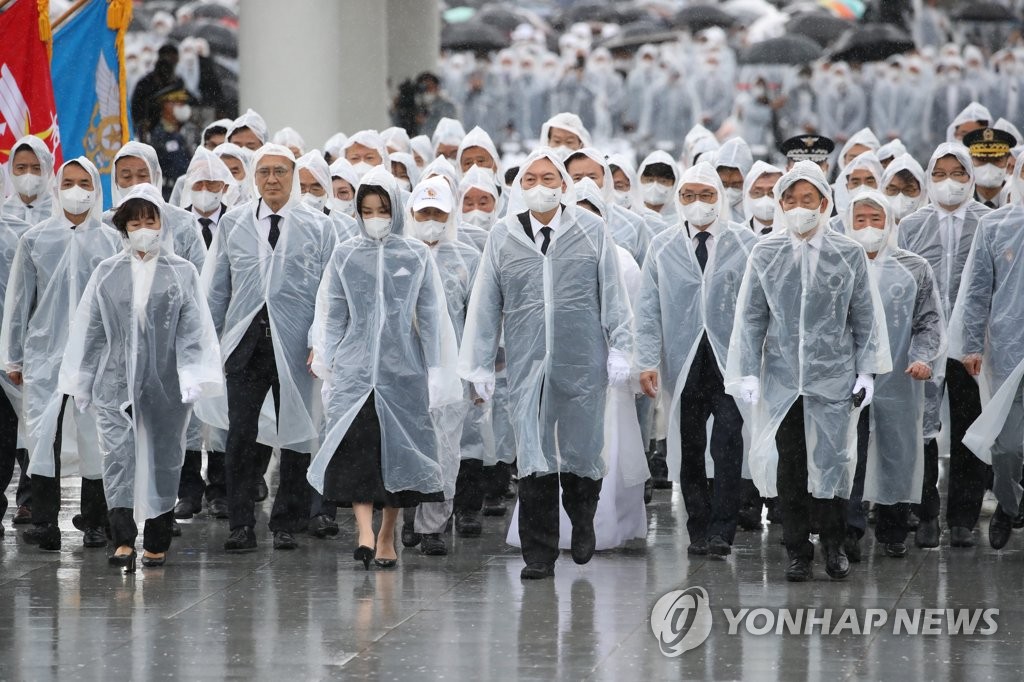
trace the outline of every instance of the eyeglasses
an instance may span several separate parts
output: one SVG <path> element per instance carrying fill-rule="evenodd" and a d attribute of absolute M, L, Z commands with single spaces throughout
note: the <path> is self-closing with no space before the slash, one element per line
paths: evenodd
<path fill-rule="evenodd" d="M 717 198 L 717 193 L 710 191 L 704 191 L 700 193 L 686 192 L 679 195 L 683 203 L 691 203 L 698 199 L 703 202 L 708 203 L 714 202 Z"/>
<path fill-rule="evenodd" d="M 773 190 L 766 190 L 752 189 L 749 193 L 750 199 L 759 199 L 767 196 L 768 197 L 774 198 Z"/>
<path fill-rule="evenodd" d="M 932 171 L 931 176 L 932 180 L 938 182 L 942 181 L 950 177 L 955 180 L 964 181 L 968 179 L 970 175 L 965 171 L 959 169 L 948 174 L 943 171 Z"/>
<path fill-rule="evenodd" d="M 272 173 L 275 178 L 282 179 L 288 176 L 291 171 L 291 169 L 281 166 L 271 168 L 269 167 L 264 167 L 258 168 L 255 172 L 256 176 L 262 179 L 267 179 Z"/>

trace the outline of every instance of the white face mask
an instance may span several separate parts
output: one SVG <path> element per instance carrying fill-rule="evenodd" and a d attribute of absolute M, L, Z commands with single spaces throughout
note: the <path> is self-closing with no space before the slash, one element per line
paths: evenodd
<path fill-rule="evenodd" d="M 758 220 L 764 223 L 770 223 L 773 221 L 776 208 L 776 203 L 773 197 L 764 196 L 757 199 L 751 200 L 750 205 L 752 215 Z"/>
<path fill-rule="evenodd" d="M 815 229 L 819 224 L 822 215 L 820 210 L 798 207 L 783 212 L 784 220 L 786 227 L 792 232 L 798 235 L 803 235 Z"/>
<path fill-rule="evenodd" d="M 954 205 L 958 206 L 967 198 L 969 187 L 967 183 L 961 183 L 951 178 L 933 184 L 933 188 L 936 200 L 940 204 L 953 206 Z"/>
<path fill-rule="evenodd" d="M 614 202 L 619 205 L 628 208 L 630 203 L 630 193 L 627 191 L 614 190 Z"/>
<path fill-rule="evenodd" d="M 336 198 L 331 198 L 329 201 L 329 206 L 333 212 L 335 211 L 354 217 L 354 200 L 344 200 Z"/>
<path fill-rule="evenodd" d="M 871 227 L 867 227 L 862 229 L 854 229 L 849 232 L 849 236 L 863 247 L 867 253 L 875 253 L 879 251 L 884 243 L 886 235 L 885 230 L 881 228 Z"/>
<path fill-rule="evenodd" d="M 411 191 L 412 186 L 411 185 L 411 181 L 407 178 L 398 178 L 397 180 L 399 187 L 407 191 Z"/>
<path fill-rule="evenodd" d="M 1006 177 L 1006 170 L 993 164 L 985 164 L 975 168 L 975 178 L 977 186 L 989 189 L 1001 187 Z"/>
<path fill-rule="evenodd" d="M 33 197 L 38 196 L 43 187 L 44 181 L 42 176 L 30 173 L 26 173 L 21 175 L 15 175 L 11 178 L 14 188 L 18 194 L 29 197 Z"/>
<path fill-rule="evenodd" d="M 480 210 L 474 210 L 463 213 L 463 221 L 471 225 L 482 228 L 489 229 L 493 224 L 495 215 L 491 212 L 487 212 Z"/>
<path fill-rule="evenodd" d="M 192 206 L 203 213 L 213 211 L 218 208 L 221 202 L 221 193 L 213 192 L 206 190 L 192 191 Z"/>
<path fill-rule="evenodd" d="M 692 203 L 682 205 L 682 211 L 685 218 L 688 223 L 693 226 L 705 226 L 715 222 L 719 215 L 719 208 L 717 203 L 711 204 L 698 200 Z"/>
<path fill-rule="evenodd" d="M 731 188 L 726 188 L 725 193 L 726 201 L 729 206 L 735 206 L 739 205 L 743 198 L 741 189 Z"/>
<path fill-rule="evenodd" d="M 422 241 L 429 242 L 435 242 L 439 240 L 445 231 L 446 223 L 439 221 L 430 220 L 426 221 L 416 221 L 416 229 Z"/>
<path fill-rule="evenodd" d="M 128 240 L 132 250 L 148 254 L 155 252 L 159 249 L 161 231 L 148 228 L 141 228 L 128 233 Z"/>
<path fill-rule="evenodd" d="M 317 211 L 322 211 L 326 201 L 326 195 L 317 196 L 311 193 L 306 193 L 301 195 L 302 201 L 305 205 Z"/>
<path fill-rule="evenodd" d="M 672 192 L 672 188 L 661 184 L 657 182 L 651 182 L 649 183 L 641 183 L 641 197 L 645 203 L 655 206 L 664 205 L 668 200 Z"/>
<path fill-rule="evenodd" d="M 361 180 L 365 175 L 365 174 L 375 167 L 371 165 L 364 161 L 361 161 L 355 164 L 352 164 L 357 176 Z"/>
<path fill-rule="evenodd" d="M 60 190 L 59 195 L 61 205 L 64 210 L 72 215 L 80 215 L 89 212 L 95 204 L 95 193 L 78 186 Z"/>
<path fill-rule="evenodd" d="M 390 234 L 392 221 L 390 218 L 368 218 L 363 220 L 364 226 L 368 235 L 372 238 L 377 239 L 381 239 Z"/>
<path fill-rule="evenodd" d="M 552 147 L 552 151 L 558 160 L 564 162 L 566 158 L 576 151 L 576 150 L 566 146 L 558 146 L 556 147 Z"/>
<path fill-rule="evenodd" d="M 539 184 L 523 192 L 524 202 L 529 210 L 539 213 L 544 213 L 553 210 L 557 208 L 562 198 L 562 192 L 561 188 L 550 188 Z"/>
<path fill-rule="evenodd" d="M 176 105 L 173 108 L 173 113 L 174 117 L 178 122 L 183 123 L 189 120 L 192 115 L 192 111 L 190 105 L 186 104 Z"/>
<path fill-rule="evenodd" d="M 916 198 L 909 197 L 901 193 L 894 197 L 889 197 L 889 203 L 896 221 L 899 221 L 919 208 L 922 202 L 923 196 Z"/>

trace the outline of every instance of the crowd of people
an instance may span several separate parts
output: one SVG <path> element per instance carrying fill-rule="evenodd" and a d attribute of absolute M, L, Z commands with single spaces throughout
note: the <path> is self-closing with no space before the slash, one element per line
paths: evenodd
<path fill-rule="evenodd" d="M 746 531 L 781 523 L 788 581 L 811 579 L 816 545 L 830 579 L 846 578 L 871 521 L 881 552 L 894 559 L 941 543 L 938 434 L 948 430 L 946 543 L 972 547 L 987 488 L 999 502 L 988 525 L 988 543 L 999 550 L 1022 525 L 1024 343 L 1019 332 L 1024 173 L 1016 126 L 972 100 L 938 125 L 897 128 L 931 146 L 924 168 L 887 127 L 824 132 L 796 122 L 776 151 L 785 166 L 756 160 L 750 142 L 701 116 L 672 120 L 673 153 L 656 148 L 638 163 L 595 137 L 582 116 L 564 110 L 537 122 L 536 148 L 510 158 L 499 153 L 494 131 L 441 116 L 430 138 L 398 127 L 333 135 L 321 152 L 287 127 L 272 136 L 258 112 L 212 122 L 179 179 L 165 183 L 159 149 L 134 140 L 117 152 L 112 171 L 113 207 L 103 211 L 99 172 L 84 156 L 55 165 L 46 144 L 30 135 L 15 143 L 5 170 L 10 193 L 0 209 L 3 297 L 0 416 L 0 519 L 16 463 L 22 470 L 13 519 L 24 542 L 60 551 L 60 480 L 73 460 L 82 479 L 81 512 L 72 519 L 86 547 L 111 547 L 110 563 L 134 571 L 141 523 L 143 566 L 162 566 L 183 518 L 227 519 L 226 553 L 257 550 L 257 505 L 268 496 L 268 466 L 279 466 L 269 521 L 274 550 L 296 549 L 301 533 L 320 538 L 339 534 L 338 508 L 350 507 L 355 520 L 354 559 L 364 567 L 395 568 L 398 542 L 432 556 L 447 554 L 449 530 L 468 539 L 484 532 L 483 515 L 503 516 L 517 499 L 506 539 L 523 550 L 523 580 L 551 577 L 561 548 L 582 565 L 596 552 L 644 541 L 647 505 L 659 489 L 681 489 L 691 555 L 728 556 Z M 598 117 L 590 123 L 614 138 L 621 130 Z"/>

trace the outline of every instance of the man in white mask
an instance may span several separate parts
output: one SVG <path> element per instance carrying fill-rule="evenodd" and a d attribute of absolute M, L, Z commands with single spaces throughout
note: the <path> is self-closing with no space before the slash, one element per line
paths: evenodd
<path fill-rule="evenodd" d="M 890 212 L 896 224 L 923 206 L 927 201 L 927 195 L 925 191 L 926 180 L 924 170 L 916 160 L 908 154 L 904 153 L 896 157 L 886 168 L 882 177 L 881 186 L 888 200 Z"/>
<path fill-rule="evenodd" d="M 245 113 L 238 117 L 228 129 L 226 137 L 227 141 L 254 152 L 262 146 L 268 139 L 268 130 L 265 122 L 261 115 L 250 108 Z"/>
<path fill-rule="evenodd" d="M 485 400 L 492 398 L 495 382 L 495 359 L 504 332 L 512 422 L 516 434 L 520 505 L 519 528 L 524 560 L 523 579 L 552 578 L 558 553 L 559 484 L 562 490 L 562 503 L 573 525 L 571 550 L 575 562 L 588 563 L 596 546 L 593 519 L 607 465 L 602 459 L 606 387 L 629 381 L 632 344 L 631 317 L 614 250 L 602 219 L 577 207 L 573 183 L 553 150 L 541 149 L 526 158 L 513 185 L 508 215 L 491 229 L 477 276 L 460 353 L 460 374 L 473 384 L 478 395 Z M 592 302 L 582 308 L 575 303 L 582 299 Z"/>
<path fill-rule="evenodd" d="M 991 210 L 972 198 L 974 191 L 974 170 L 969 151 L 961 143 L 941 143 L 933 153 L 925 173 L 929 203 L 902 220 L 898 232 L 898 246 L 924 257 L 932 267 L 947 320 L 956 303 L 962 275 L 979 221 Z M 984 494 L 986 474 L 985 465 L 962 442 L 965 433 L 981 412 L 979 387 L 960 361 L 951 357 L 946 364 L 945 379 L 949 394 L 950 428 L 950 456 L 947 482 L 946 523 L 950 530 L 949 542 L 952 547 L 974 547 L 973 530 L 979 519 Z M 918 513 L 920 521 L 915 540 L 918 547 L 937 547 L 940 539 L 939 521 L 940 501 L 938 490 L 938 446 L 935 438 L 926 441 L 924 488 Z M 928 418 L 937 424 L 942 400 L 942 385 L 936 388 L 928 387 Z"/>
<path fill-rule="evenodd" d="M 591 146 L 591 140 L 589 132 L 578 115 L 566 112 L 562 112 L 551 117 L 541 126 L 540 137 L 541 143 L 551 148 L 559 159 L 564 160 L 573 151 Z"/>
<path fill-rule="evenodd" d="M 7 173 L 14 191 L 0 207 L 0 220 L 7 222 L 20 234 L 32 226 L 50 217 L 52 213 L 53 156 L 44 142 L 33 134 L 19 139 L 14 145 L 7 163 Z"/>
<path fill-rule="evenodd" d="M 724 556 L 731 553 L 740 503 L 743 454 L 743 418 L 732 395 L 726 395 L 722 377 L 734 316 L 736 299 L 748 256 L 756 240 L 749 230 L 730 222 L 727 200 L 718 174 L 709 163 L 700 162 L 683 173 L 677 192 L 680 223 L 655 238 L 645 263 L 636 319 L 637 366 L 642 369 L 639 380 L 646 396 L 657 400 L 662 382 L 669 394 L 668 469 L 671 479 L 680 484 L 687 512 L 688 554 Z M 708 442 L 707 421 L 713 417 L 709 451 L 714 462 L 714 491 L 709 490 L 705 459 Z"/>
<path fill-rule="evenodd" d="M 774 195 L 774 186 L 783 173 L 781 169 L 761 161 L 756 161 L 744 180 L 743 195 L 743 205 L 746 223 L 755 235 L 762 237 L 772 233 L 775 222 L 776 203 Z"/>
<path fill-rule="evenodd" d="M 355 193 L 359 183 L 359 179 L 355 170 L 345 158 L 339 158 L 329 165 L 332 187 L 332 195 L 327 204 L 332 212 L 337 212 L 355 219 Z"/>
<path fill-rule="evenodd" d="M 376 130 L 361 130 L 349 137 L 342 149 L 342 155 L 352 166 L 359 180 L 375 166 L 383 165 L 385 169 L 390 170 L 391 166 L 384 140 Z"/>
<path fill-rule="evenodd" d="M 499 195 L 494 175 L 486 170 L 476 167 L 472 167 L 467 170 L 460 181 L 459 188 L 461 223 L 465 223 L 481 229 L 489 231 L 499 217 L 498 207 Z M 482 251 L 483 244 L 479 244 Z"/>
<path fill-rule="evenodd" d="M 965 134 L 963 142 L 969 149 L 974 170 L 976 188 L 974 199 L 990 208 L 999 208 L 1009 201 L 1010 184 L 1008 180 L 1008 169 L 1011 158 L 1010 150 L 1017 145 L 1017 140 L 1013 135 L 1005 131 L 987 127 Z"/>
<path fill-rule="evenodd" d="M 639 193 L 644 207 L 658 214 L 668 223 L 674 222 L 676 207 L 672 196 L 678 177 L 678 168 L 670 155 L 663 151 L 658 150 L 648 155 L 641 164 L 638 171 L 639 179 Z"/>
<path fill-rule="evenodd" d="M 715 169 L 719 176 L 724 187 L 726 200 L 730 211 L 729 219 L 740 224 L 745 220 L 744 210 L 743 191 L 744 181 L 753 164 L 753 158 L 749 147 L 745 140 L 737 137 L 728 140 L 714 153 Z"/>
<path fill-rule="evenodd" d="M 875 375 L 892 370 L 881 303 L 869 277 L 864 249 L 847 237 L 826 229 L 832 194 L 823 173 L 815 163 L 801 160 L 775 186 L 778 216 L 787 230 L 759 241 L 751 253 L 738 300 L 725 377 L 726 390 L 750 406 L 753 413 L 749 467 L 753 480 L 764 498 L 778 495 L 783 515 L 783 540 L 789 556 L 787 581 L 811 580 L 814 545 L 808 540 L 812 527 L 817 530 L 825 556 L 826 572 L 834 580 L 844 579 L 851 569 L 844 550 L 847 501 L 852 491 L 856 454 L 850 434 L 862 407 L 871 403 Z"/>
<path fill-rule="evenodd" d="M 29 471 L 32 481 L 32 510 L 34 527 L 25 533 L 22 539 L 47 551 L 61 550 L 61 535 L 57 521 L 61 503 L 60 479 L 63 425 L 69 397 L 57 392 L 57 382 L 68 333 L 78 300 L 98 263 L 122 250 L 121 238 L 113 229 L 101 224 L 100 177 L 94 165 L 82 156 L 62 164 L 56 178 L 58 190 L 53 217 L 28 230 L 19 242 L 7 287 L 0 344 L 0 358 L 11 382 L 22 387 L 22 425 L 29 456 Z M 72 405 L 78 436 L 79 470 L 82 476 L 81 515 L 72 520 L 84 534 L 83 543 L 88 547 L 105 547 L 106 508 L 103 491 L 101 462 L 95 423 L 90 413 L 77 414 Z"/>
<path fill-rule="evenodd" d="M 301 198 L 303 205 L 315 211 L 319 211 L 330 217 L 337 233 L 336 239 L 340 242 L 359 234 L 358 225 L 353 217 L 343 212 L 337 212 L 328 204 L 333 186 L 330 169 L 320 150 L 315 149 L 296 159 L 296 166 L 299 175 Z"/>

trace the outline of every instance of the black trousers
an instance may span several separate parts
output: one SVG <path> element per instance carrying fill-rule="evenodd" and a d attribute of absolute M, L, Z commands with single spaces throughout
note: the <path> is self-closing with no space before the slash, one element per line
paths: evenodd
<path fill-rule="evenodd" d="M 706 334 L 700 342 L 681 394 L 680 404 L 681 460 L 680 478 L 684 503 L 688 514 L 687 529 L 691 542 L 719 535 L 731 544 L 734 540 L 742 488 L 741 476 L 743 452 L 742 417 L 732 396 L 726 394 L 722 377 Z M 713 415 L 710 449 L 714 465 L 714 477 L 710 485 L 705 464 L 705 453 L 707 449 L 707 420 Z"/>
<path fill-rule="evenodd" d="M 0 525 L 5 515 L 8 507 L 6 490 L 13 477 L 15 463 L 19 460 L 17 444 L 18 417 L 4 391 L 0 390 Z M 25 466 L 22 464 L 22 478 L 25 478 Z"/>
<path fill-rule="evenodd" d="M 172 539 L 172 533 L 173 511 L 169 511 L 154 518 L 146 520 L 144 524 L 143 541 L 143 549 L 153 554 L 166 552 L 170 547 Z M 134 518 L 132 509 L 124 508 L 111 508 L 108 513 L 110 525 L 111 535 L 115 548 L 123 545 L 134 546 L 138 535 L 138 528 Z"/>
<path fill-rule="evenodd" d="M 482 460 L 469 459 L 460 461 L 460 467 L 456 483 L 456 490 L 453 503 L 454 510 L 464 512 L 481 511 L 485 497 L 500 497 L 507 488 L 511 477 L 511 465 L 503 462 L 498 462 L 494 465 L 484 466 Z"/>
<path fill-rule="evenodd" d="M 857 461 L 853 487 L 847 507 L 847 532 L 859 539 L 865 535 L 867 520 L 862 502 L 870 433 L 870 411 L 873 407 L 869 406 L 862 410 L 857 425 Z M 877 519 L 875 529 L 875 535 L 879 542 L 888 543 L 904 542 L 909 532 L 909 521 L 910 503 L 898 503 L 891 505 L 875 504 Z"/>
<path fill-rule="evenodd" d="M 202 478 L 202 452 L 197 450 L 186 450 L 179 485 L 178 498 L 193 503 L 196 507 L 200 506 L 204 495 L 207 501 L 226 498 L 225 467 L 225 455 L 221 452 L 207 452 L 207 481 Z"/>
<path fill-rule="evenodd" d="M 37 525 L 50 524 L 57 525 L 61 501 L 60 481 L 62 438 L 62 427 L 65 411 L 70 397 L 65 395 L 62 399 L 61 407 L 59 413 L 53 448 L 54 468 L 55 477 L 31 476 L 33 502 L 32 509 L 33 523 Z M 86 527 L 97 528 L 107 525 L 107 510 L 102 478 L 94 480 L 82 478 L 80 510 Z"/>
<path fill-rule="evenodd" d="M 559 555 L 559 504 L 558 493 L 560 484 L 562 491 L 562 503 L 574 528 L 592 523 L 597 507 L 603 480 L 582 477 L 569 473 L 555 474 L 535 474 L 520 478 L 518 488 L 520 506 L 518 519 L 522 553 L 525 563 L 553 564 Z"/>
<path fill-rule="evenodd" d="M 988 474 L 986 465 L 961 442 L 967 430 L 982 412 L 978 385 L 959 360 L 947 360 L 946 377 L 950 415 L 950 453 L 947 492 L 946 522 L 948 527 L 962 527 L 973 529 L 978 522 Z M 919 516 L 923 522 L 939 517 L 938 469 L 938 448 L 934 439 L 926 442 L 924 480 Z"/>
<path fill-rule="evenodd" d="M 779 456 L 777 474 L 778 499 L 783 511 L 783 541 L 790 555 L 813 558 L 813 545 L 809 539 L 813 523 L 824 546 L 839 546 L 845 541 L 847 500 L 841 498 L 825 499 L 813 498 L 807 487 L 807 449 L 802 398 L 798 398 L 783 420 L 776 435 L 776 444 Z"/>
<path fill-rule="evenodd" d="M 230 518 L 230 527 L 255 526 L 255 496 L 259 462 L 254 456 L 260 411 L 268 391 L 272 392 L 276 409 L 279 410 L 280 394 L 273 343 L 270 338 L 260 338 L 245 361 L 241 362 L 233 355 L 225 365 L 229 368 L 226 373 L 229 425 L 225 457 L 225 477 Z M 272 509 L 269 525 L 272 531 L 297 531 L 306 526 L 311 506 L 311 488 L 305 479 L 311 454 L 282 449 L 281 454 L 280 480 Z"/>

